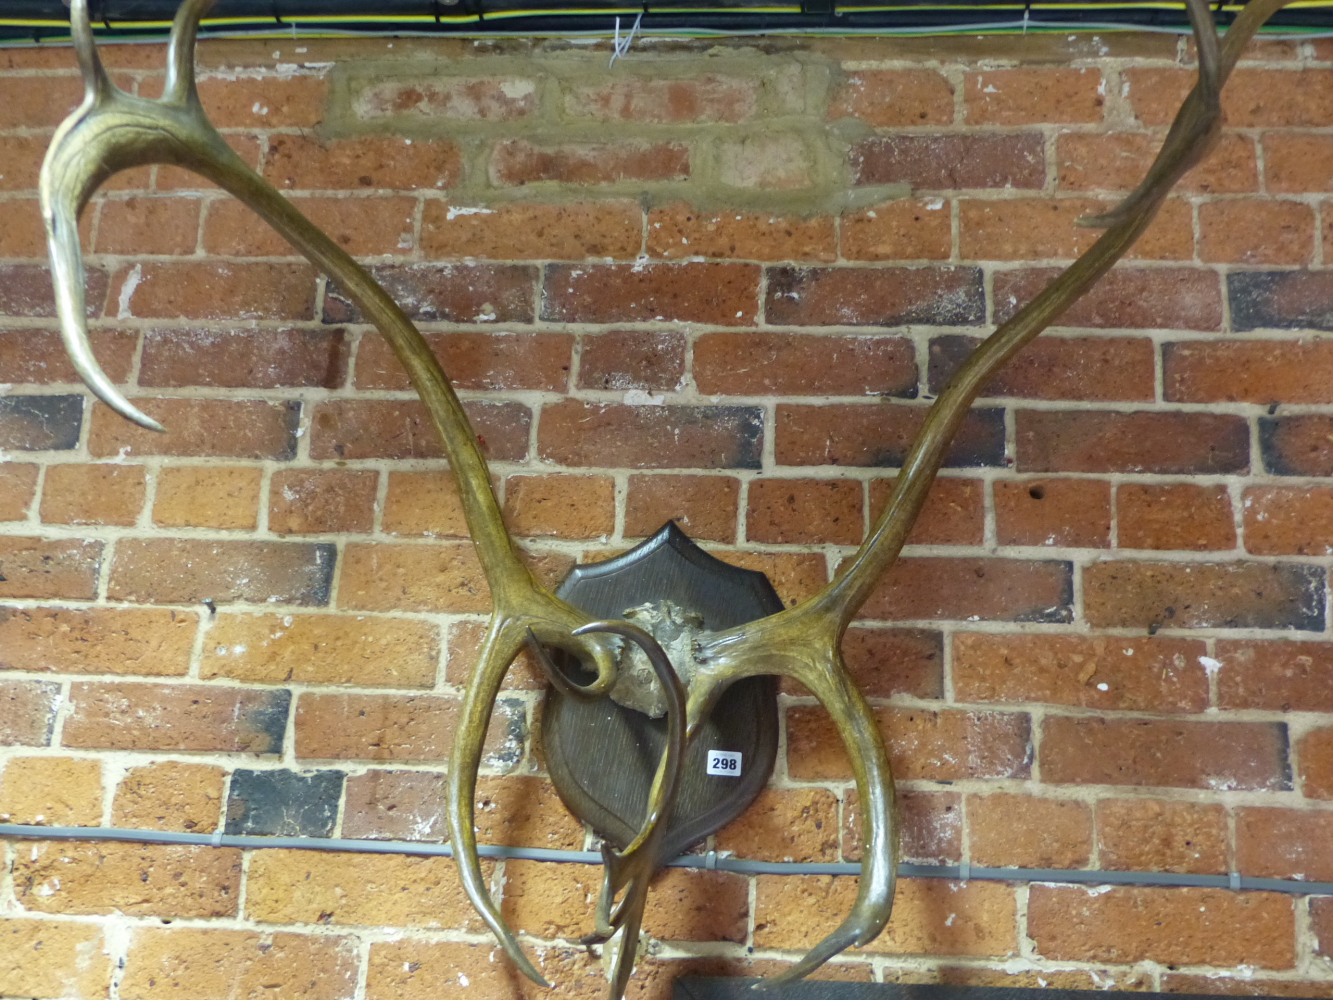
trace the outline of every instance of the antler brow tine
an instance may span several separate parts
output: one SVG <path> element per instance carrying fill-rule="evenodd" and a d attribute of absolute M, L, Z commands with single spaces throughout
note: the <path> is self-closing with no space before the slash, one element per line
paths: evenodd
<path fill-rule="evenodd" d="M 466 689 L 449 772 L 449 826 L 464 890 L 516 965 L 536 983 L 546 982 L 524 953 L 489 895 L 476 850 L 473 797 L 487 722 L 503 677 L 522 648 L 528 631 L 593 665 L 598 679 L 587 689 L 596 695 L 610 689 L 616 678 L 616 663 L 610 643 L 600 634 L 573 634 L 589 619 L 537 584 L 507 532 L 490 485 L 490 475 L 467 416 L 432 351 L 402 310 L 367 272 L 236 155 L 209 122 L 201 107 L 194 81 L 193 56 L 199 22 L 212 0 L 185 0 L 172 26 L 166 92 L 160 100 L 148 100 L 121 92 L 105 77 L 89 25 L 87 0 L 74 0 L 71 19 L 86 86 L 84 103 L 58 128 L 43 164 L 40 189 L 62 336 L 79 374 L 100 399 L 126 418 L 160 432 L 161 425 L 130 403 L 101 371 L 90 349 L 85 319 L 84 270 L 77 228 L 78 214 L 103 180 L 121 169 L 152 163 L 173 164 L 203 175 L 247 205 L 338 285 L 392 346 L 425 407 L 458 481 L 464 515 L 491 592 L 494 609 L 481 656 Z"/>

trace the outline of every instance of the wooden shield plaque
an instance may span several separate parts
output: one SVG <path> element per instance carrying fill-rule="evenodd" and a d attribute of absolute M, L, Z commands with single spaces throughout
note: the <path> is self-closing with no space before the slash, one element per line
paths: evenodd
<path fill-rule="evenodd" d="M 581 702 L 548 686 L 542 721 L 542 739 L 553 784 L 568 808 L 615 848 L 624 848 L 638 832 L 646 810 L 648 793 L 665 742 L 666 722 L 607 698 Z M 781 601 L 764 574 L 731 566 L 704 552 L 671 521 L 650 539 L 612 560 L 574 567 L 556 594 L 596 618 L 621 619 L 629 609 L 664 602 L 685 612 L 707 632 L 723 630 L 783 610 Z M 675 811 L 663 842 L 662 861 L 672 858 L 737 817 L 765 786 L 774 766 L 778 743 L 777 680 L 770 676 L 740 680 L 725 691 L 685 756 Z M 563 659 L 559 663 L 578 684 L 592 679 Z"/>

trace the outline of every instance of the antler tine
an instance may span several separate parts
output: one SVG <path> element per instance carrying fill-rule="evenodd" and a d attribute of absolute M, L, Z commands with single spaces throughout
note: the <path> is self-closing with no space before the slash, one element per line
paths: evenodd
<path fill-rule="evenodd" d="M 77 230 L 77 213 L 104 179 L 120 169 L 150 163 L 174 164 L 199 173 L 239 199 L 334 280 L 391 345 L 423 402 L 459 484 L 464 515 L 488 583 L 495 610 L 481 662 L 469 683 L 451 771 L 450 823 L 466 893 L 523 972 L 539 983 L 544 983 L 496 912 L 482 878 L 471 821 L 477 769 L 489 714 L 504 674 L 520 650 L 528 627 L 542 640 L 580 656 L 596 670 L 597 680 L 586 689 L 594 694 L 609 690 L 617 675 L 614 651 L 602 636 L 571 634 L 589 618 L 542 589 L 524 564 L 506 529 L 491 486 L 488 469 L 464 410 L 430 348 L 393 299 L 359 264 L 238 158 L 205 117 L 194 86 L 193 53 L 199 20 L 211 0 L 186 0 L 173 23 L 167 93 L 161 100 L 146 100 L 96 82 L 99 69 L 84 0 L 75 0 L 75 30 L 85 71 L 93 81 L 83 104 L 57 131 L 42 170 L 41 192 L 62 334 L 77 370 L 98 397 L 127 418 L 158 431 L 163 427 L 129 403 L 102 373 L 89 347 L 84 315 L 84 275 Z"/>
<path fill-rule="evenodd" d="M 1219 51 L 1207 34 L 1213 30 L 1199 0 L 1191 0 L 1191 13 L 1199 42 L 1201 80 L 1184 103 L 1142 186 L 1112 215 L 1110 226 L 1084 254 L 975 350 L 935 402 L 902 467 L 887 507 L 845 571 L 815 595 L 790 610 L 700 640 L 696 659 L 703 667 L 692 682 L 689 718 L 692 732 L 718 690 L 741 677 L 762 673 L 786 674 L 803 682 L 830 710 L 852 757 L 863 810 L 863 874 L 857 902 L 849 918 L 779 981 L 798 979 L 851 943 L 863 943 L 886 924 L 892 906 L 892 880 L 884 874 L 896 867 L 890 835 L 892 787 L 878 731 L 860 699 L 847 692 L 850 684 L 837 652 L 843 632 L 885 571 L 897 557 L 920 510 L 957 429 L 983 386 L 1018 350 L 1052 323 L 1114 265 L 1149 225 L 1173 184 L 1202 156 L 1217 130 L 1221 113 L 1216 94 L 1257 28 L 1289 0 L 1251 0 L 1228 32 Z"/>
<path fill-rule="evenodd" d="M 85 87 L 86 98 L 95 98 L 115 87 L 110 80 L 100 59 L 91 26 L 86 0 L 73 0 L 71 7 L 71 32 L 73 44 Z"/>

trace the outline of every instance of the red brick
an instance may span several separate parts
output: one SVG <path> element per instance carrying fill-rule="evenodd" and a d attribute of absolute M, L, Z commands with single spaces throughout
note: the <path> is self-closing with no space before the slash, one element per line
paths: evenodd
<path fill-rule="evenodd" d="M 490 594 L 471 543 L 450 543 L 437 545 L 388 545 L 348 544 L 343 560 L 339 592 L 340 605 L 346 609 L 380 611 L 481 612 L 490 611 Z"/>
<path fill-rule="evenodd" d="M 599 390 L 639 390 L 665 392 L 677 391 L 684 386 L 685 338 L 682 334 L 662 331 L 613 331 L 598 335 L 585 335 L 580 338 L 579 388 Z"/>
<path fill-rule="evenodd" d="M 838 799 L 830 791 L 818 788 L 778 789 L 769 787 L 764 789 L 740 817 L 718 831 L 716 841 L 718 850 L 757 860 L 778 861 L 830 862 L 839 860 Z"/>
<path fill-rule="evenodd" d="M 967 75 L 965 79 L 965 118 L 969 124 L 1022 126 L 1037 122 L 1068 123 L 1099 123 L 1103 116 L 1105 82 L 1100 71 L 1095 69 L 1049 68 L 1024 68 L 986 71 Z"/>
<path fill-rule="evenodd" d="M 1110 545 L 1110 484 L 1103 480 L 1055 479 L 996 480 L 994 484 L 994 498 L 997 538 L 1000 545 L 1011 545 L 1104 548 Z"/>
<path fill-rule="evenodd" d="M 1104 870 L 1161 871 L 1207 874 L 1221 874 L 1229 869 L 1229 818 L 1226 808 L 1218 805 L 1134 798 L 1130 799 L 1102 799 L 1095 804 L 1099 844 L 1099 863 Z"/>
<path fill-rule="evenodd" d="M 12 199 L 5 202 L 7 213 L 6 225 L 0 233 L 0 258 L 39 258 L 43 256 L 46 243 L 41 213 L 36 199 Z M 85 239 L 91 225 L 86 220 L 81 228 Z"/>
<path fill-rule="evenodd" d="M 138 384 L 147 387 L 204 386 L 226 388 L 263 388 L 310 387 L 340 389 L 346 380 L 350 346 L 343 330 L 245 330 L 223 331 L 198 329 L 152 330 L 146 332 Z"/>
<path fill-rule="evenodd" d="M 84 399 L 81 395 L 19 395 L 0 398 L 0 450 L 15 451 L 69 451 L 77 447 L 82 428 Z"/>
<path fill-rule="evenodd" d="M 269 529 L 279 534 L 326 533 L 366 533 L 372 530 L 379 476 L 377 471 L 325 470 L 281 470 L 273 475 L 269 511 Z"/>
<path fill-rule="evenodd" d="M 1289 201 L 1245 199 L 1203 203 L 1199 207 L 1200 242 L 1199 249 L 1200 259 L 1207 262 L 1270 265 L 1302 265 L 1311 262 L 1314 244 L 1315 222 L 1313 209 L 1304 203 Z"/>
<path fill-rule="evenodd" d="M 453 860 L 442 857 L 421 857 L 273 849 L 256 852 L 250 863 L 247 881 L 247 917 L 260 922 L 438 928 L 480 930 L 483 926 L 463 893 Z M 491 865 L 484 861 L 483 875 L 488 878 Z"/>
<path fill-rule="evenodd" d="M 0 314 L 15 318 L 52 317 L 56 316 L 51 277 L 45 264 L 21 264 L 0 263 Z M 100 267 L 90 266 L 86 268 L 86 299 L 87 311 L 90 318 L 100 315 L 106 301 L 109 282 L 107 272 Z"/>
<path fill-rule="evenodd" d="M 327 605 L 336 552 L 332 545 L 260 541 L 218 541 L 203 539 L 152 538 L 123 540 L 118 543 L 108 591 L 110 599 L 141 603 L 200 603 L 207 599 L 220 604 L 234 602 Z"/>
<path fill-rule="evenodd" d="M 55 844 L 38 842 L 16 858 L 14 876 L 16 894 L 25 909 L 38 912 L 73 914 L 122 914 L 134 916 L 155 916 L 167 919 L 224 917 L 236 915 L 240 891 L 242 853 L 236 849 L 178 845 L 98 843 Z"/>
<path fill-rule="evenodd" d="M 56 711 L 61 698 L 59 684 L 18 680 L 0 680 L 0 739 L 0 746 L 46 746 L 50 742 Z M 10 667 L 7 656 L 3 666 Z M 6 608 L 1 614 L 9 616 Z"/>
<path fill-rule="evenodd" d="M 1333 391 L 1329 388 L 1333 373 L 1333 341 L 1318 340 L 1298 341 L 1243 340 L 1219 342 L 1179 342 L 1163 344 L 1164 385 L 1165 399 L 1174 402 L 1326 403 L 1333 402 Z"/>
<path fill-rule="evenodd" d="M 701 335 L 694 344 L 694 379 L 700 392 L 709 395 L 759 396 L 764 395 L 789 395 L 914 396 L 917 388 L 917 372 L 912 342 L 904 338 L 863 336 L 835 337 L 771 333 L 721 333 Z"/>
<path fill-rule="evenodd" d="M 353 190 L 376 189 L 405 190 L 451 188 L 463 178 L 463 164 L 458 146 L 451 141 L 417 139 L 405 140 L 397 136 L 367 136 L 338 140 L 324 140 L 307 134 L 271 134 L 262 174 L 278 189 L 309 190 Z"/>
<path fill-rule="evenodd" d="M 864 534 L 863 487 L 858 480 L 782 480 L 758 479 L 750 483 L 746 516 L 746 536 L 748 541 L 785 544 L 859 544 Z"/>
<path fill-rule="evenodd" d="M 943 653 L 941 633 L 919 629 L 853 627 L 844 634 L 841 649 L 846 666 L 860 692 L 867 698 L 888 698 L 901 694 L 924 699 L 937 699 L 943 697 Z M 784 678 L 784 686 L 797 693 L 806 693 L 798 682 Z"/>
<path fill-rule="evenodd" d="M 822 554 L 810 553 L 749 552 L 714 548 L 710 553 L 723 561 L 742 568 L 762 572 L 767 576 L 785 605 L 790 607 L 811 596 L 828 582 L 827 565 Z"/>
<path fill-rule="evenodd" d="M 449 470 L 437 472 L 390 472 L 381 528 L 386 534 L 465 538 L 470 537 L 463 511 L 457 481 Z"/>
<path fill-rule="evenodd" d="M 1134 189 L 1145 175 L 1162 143 L 1162 133 L 1139 132 L 1135 133 L 1065 133 L 1057 137 L 1058 184 L 1062 189 L 1072 191 L 1106 190 L 1127 192 Z M 1178 190 L 1209 194 L 1254 192 L 1258 190 L 1258 171 L 1254 139 L 1226 131 L 1203 162 L 1188 172 L 1177 184 Z"/>
<path fill-rule="evenodd" d="M 46 136 L 7 136 L 4 150 L 0 152 L 0 191 L 36 191 L 42 162 L 49 140 Z"/>
<path fill-rule="evenodd" d="M 893 915 L 885 931 L 863 950 L 869 953 L 987 956 L 1007 956 L 1017 952 L 1014 889 L 1004 884 L 975 881 L 962 883 L 931 879 L 899 880 Z M 756 879 L 755 947 L 807 950 L 838 926 L 855 901 L 856 878 L 814 875 L 790 876 L 764 875 Z"/>
<path fill-rule="evenodd" d="M 770 213 L 726 211 L 722 212 L 700 211 L 687 202 L 676 202 L 661 208 L 650 209 L 647 219 L 647 251 L 650 256 L 671 259 L 698 257 L 773 261 L 788 260 L 831 261 L 837 257 L 834 219 L 830 216 L 777 216 Z"/>
<path fill-rule="evenodd" d="M 1296 745 L 1296 755 L 1299 765 L 1301 788 L 1305 797 L 1319 799 L 1333 799 L 1333 729 L 1324 728 L 1314 730 L 1306 734 Z"/>
<path fill-rule="evenodd" d="M 533 776 L 510 775 L 479 778 L 474 817 L 480 843 L 558 849 L 581 849 L 584 839 L 584 826 L 566 810 L 549 780 Z"/>
<path fill-rule="evenodd" d="M 135 930 L 120 987 L 126 1000 L 213 1000 L 220 982 L 244 997 L 264 996 L 277 1000 L 351 1000 L 356 990 L 358 961 L 356 939 L 322 934 L 264 933 L 249 930 L 146 928 Z"/>
<path fill-rule="evenodd" d="M 64 464 L 48 467 L 44 484 L 40 515 L 43 522 L 50 524 L 133 526 L 143 508 L 146 488 L 146 476 L 143 466 L 111 464 Z"/>
<path fill-rule="evenodd" d="M 899 789 L 896 796 L 899 815 L 902 860 L 930 864 L 958 864 L 962 856 L 962 796 L 958 793 L 903 790 Z M 858 794 L 854 788 L 845 792 L 843 856 L 846 860 L 860 860 L 862 856 Z"/>
<path fill-rule="evenodd" d="M 1215 790 L 1281 790 L 1288 787 L 1286 727 L 1275 723 L 1207 722 L 1050 716 L 1044 721 L 1039 762 L 1043 781 L 1053 783 L 1161 786 Z"/>
<path fill-rule="evenodd" d="M 115 790 L 111 824 L 124 829 L 140 829 L 208 833 L 217 829 L 222 811 L 225 770 L 213 765 L 163 761 L 126 769 Z"/>
<path fill-rule="evenodd" d="M 564 112 L 572 118 L 604 121 L 628 121 L 652 124 L 671 124 L 723 122 L 735 124 L 750 119 L 757 113 L 761 82 L 758 78 L 738 77 L 708 73 L 689 79 L 664 79 L 654 76 L 622 76 L 603 82 L 570 86 L 564 100 Z"/>
<path fill-rule="evenodd" d="M 910 184 L 914 190 L 952 191 L 977 188 L 1003 188 L 1034 189 L 1043 187 L 1046 177 L 1044 141 L 1038 132 L 998 135 L 974 134 L 900 135 L 864 139 L 852 147 L 849 157 L 853 183 L 857 185 Z"/>
<path fill-rule="evenodd" d="M 1037 885 L 1031 888 L 1027 929 L 1039 955 L 1052 960 L 1128 963 L 1147 960 L 1172 965 L 1258 966 L 1264 968 L 1289 968 L 1294 962 L 1295 911 L 1291 898 L 1279 893 L 1233 893 L 1221 889 L 1199 888 L 1120 887 L 1091 890 L 1078 886 Z"/>
<path fill-rule="evenodd" d="M 198 83 L 199 97 L 208 120 L 217 128 L 309 128 L 322 123 L 328 90 L 327 80 L 317 77 L 292 76 L 284 78 L 265 75 L 261 77 L 201 78 Z"/>
<path fill-rule="evenodd" d="M 1270 472 L 1277 475 L 1306 476 L 1333 476 L 1333 449 L 1330 445 L 1330 433 L 1333 428 L 1333 419 L 1321 413 L 1288 417 L 1260 418 L 1259 425 L 1260 445 L 1265 467 Z"/>
<path fill-rule="evenodd" d="M 745 942 L 749 923 L 749 880 L 732 873 L 669 868 L 654 880 L 643 926 L 645 932 L 660 940 Z"/>
<path fill-rule="evenodd" d="M 465 121 L 510 121 L 530 116 L 539 110 L 540 100 L 536 82 L 528 77 L 453 77 L 434 75 L 421 78 L 380 78 L 354 88 L 351 98 L 352 110 L 357 117 L 370 120 L 392 117 Z"/>
<path fill-rule="evenodd" d="M 1086 867 L 1091 859 L 1093 835 L 1093 813 L 1086 803 L 1015 794 L 970 795 L 967 808 L 971 862 L 975 864 L 997 867 L 1005 866 L 1064 869 Z"/>
<path fill-rule="evenodd" d="M 0 331 L 0 381 L 11 383 L 49 384 L 56 383 L 76 383 L 80 382 L 57 331 L 37 329 L 12 329 Z M 128 378 L 138 338 L 137 332 L 100 329 L 91 329 L 89 336 L 94 355 L 110 380 L 115 383 L 125 383 Z"/>
<path fill-rule="evenodd" d="M 1278 487 L 1251 487 L 1244 493 L 1245 547 L 1249 552 L 1262 555 L 1333 555 L 1333 489 L 1314 487 Z"/>
<path fill-rule="evenodd" d="M 645 537 L 653 534 L 669 520 L 673 520 L 692 538 L 732 543 L 736 540 L 739 481 L 731 477 L 713 476 L 634 475 L 630 477 L 625 504 L 624 535 L 628 538 Z"/>
<path fill-rule="evenodd" d="M 459 209 L 441 201 L 428 201 L 424 207 L 420 239 L 422 252 L 428 258 L 485 258 L 514 260 L 607 258 L 634 259 L 641 248 L 643 219 L 641 207 L 636 202 L 619 200 L 548 205 L 523 202 L 500 204 L 490 208 Z"/>
<path fill-rule="evenodd" d="M 1232 74 L 1221 98 L 1225 120 L 1230 127 L 1267 129 L 1320 127 L 1333 124 L 1333 71 L 1324 69 L 1276 70 L 1241 68 Z M 1124 71 L 1130 101 L 1135 113 L 1145 125 L 1169 125 L 1179 104 L 1194 81 L 1194 73 L 1189 70 L 1130 68 Z"/>
<path fill-rule="evenodd" d="M 95 596 L 104 543 L 84 540 L 50 540 L 39 538 L 15 536 L 0 536 L 0 599 L 30 598 L 41 599 L 62 598 L 78 600 L 92 600 Z"/>
<path fill-rule="evenodd" d="M 154 751 L 244 752 L 260 754 L 281 753 L 291 696 L 285 689 L 246 690 L 242 688 L 192 684 L 168 685 L 126 682 L 122 683 L 72 683 L 69 712 L 62 731 L 63 746 L 87 749 Z"/>
<path fill-rule="evenodd" d="M 0 774 L 0 822 L 24 825 L 75 826 L 97 826 L 103 814 L 105 792 L 102 762 L 94 759 L 42 756 L 11 757 Z"/>
<path fill-rule="evenodd" d="M 875 127 L 894 127 L 948 125 L 954 121 L 954 95 L 952 85 L 940 72 L 922 69 L 862 70 L 849 74 L 834 95 L 829 110 L 829 118 L 856 117 Z"/>
<path fill-rule="evenodd" d="M 1100 563 L 1086 568 L 1083 576 L 1085 616 L 1094 627 L 1249 628 L 1278 628 L 1320 630 L 1324 628 L 1323 595 L 1325 583 L 1322 569 L 1296 564 L 1265 565 L 1250 563 L 1166 563 L 1125 561 Z"/>
<path fill-rule="evenodd" d="M 610 476 L 595 476 L 547 474 L 538 476 L 511 476 L 506 480 L 504 511 L 506 522 L 512 534 L 520 536 L 552 536 L 566 538 L 607 538 L 613 533 L 615 522 L 615 482 Z"/>
<path fill-rule="evenodd" d="M 188 670 L 199 619 L 192 613 L 159 609 L 93 608 L 77 609 L 55 608 L 0 608 L 0 669 L 69 674 L 93 674 L 184 675 Z"/>
<path fill-rule="evenodd" d="M 984 302 L 980 270 L 968 267 L 878 268 L 804 268 L 770 267 L 765 308 L 766 322 L 774 325 L 831 326 L 971 325 L 983 320 Z"/>
<path fill-rule="evenodd" d="M 759 468 L 762 443 L 762 420 L 758 408 L 738 406 L 640 406 L 588 403 L 571 399 L 543 406 L 537 449 L 542 460 L 562 465 L 631 468 Z"/>
<path fill-rule="evenodd" d="M 422 403 L 415 401 L 345 399 L 317 404 L 311 424 L 311 457 L 315 459 L 351 459 L 384 458 L 399 459 L 444 457 L 443 447 Z M 531 412 L 524 404 L 469 401 L 464 408 L 486 458 L 495 461 L 523 461 L 527 456 Z"/>
<path fill-rule="evenodd" d="M 379 265 L 369 268 L 373 276 L 412 320 L 422 322 L 491 323 L 532 323 L 537 269 L 533 266 L 513 264 L 454 264 L 424 263 Z M 322 319 L 326 323 L 365 323 L 365 318 L 334 284 L 327 289 Z"/>
<path fill-rule="evenodd" d="M 582 185 L 661 181 L 683 181 L 691 176 L 691 157 L 689 145 L 678 142 L 639 142 L 535 144 L 522 139 L 499 142 L 491 153 L 489 175 L 492 184 L 499 186 L 523 186 L 530 183 L 547 182 Z"/>
<path fill-rule="evenodd" d="M 955 698 L 964 702 L 1054 703 L 1098 710 L 1202 713 L 1209 705 L 1208 678 L 1200 660 L 1206 648 L 1202 642 L 1178 639 L 1138 637 L 1131 639 L 1067 635 L 956 633 L 953 639 L 952 675 Z"/>
<path fill-rule="evenodd" d="M 1319 134 L 1292 134 L 1276 131 L 1263 134 L 1264 170 L 1268 191 L 1299 194 L 1333 190 L 1333 170 L 1330 166 L 1330 156 L 1333 152 L 1333 137 Z"/>
<path fill-rule="evenodd" d="M 1236 531 L 1228 492 L 1224 486 L 1205 486 L 1189 483 L 1169 484 L 1125 484 L 1117 487 L 1117 544 L 1123 548 L 1152 549 L 1181 549 L 1199 551 L 1233 549 L 1236 544 Z"/>
<path fill-rule="evenodd" d="M 568 384 L 573 338 L 565 334 L 543 333 L 530 334 L 498 332 L 428 334 L 424 337 L 456 390 L 522 390 L 564 392 Z M 357 354 L 356 385 L 358 389 L 409 390 L 411 384 L 404 369 L 385 340 L 377 335 L 367 335 L 362 338 Z"/>
<path fill-rule="evenodd" d="M 43 76 L 6 77 L 6 99 L 0 111 L 0 128 L 54 128 L 79 105 L 83 91 L 78 78 L 66 76 Z"/>
<path fill-rule="evenodd" d="M 355 256 L 404 254 L 412 250 L 417 199 L 405 197 L 347 198 L 343 197 L 303 197 L 290 199 L 295 207 L 346 252 Z M 257 224 L 249 208 L 236 201 L 218 201 L 210 204 L 203 228 L 202 247 L 206 253 L 227 256 L 258 256 L 273 257 L 298 256 L 298 250 L 274 229 Z"/>
<path fill-rule="evenodd" d="M 113 960 L 104 948 L 103 928 L 96 924 L 30 919 L 13 917 L 0 919 L 0 938 L 8 959 L 0 974 L 0 990 L 9 995 L 48 999 L 66 997 L 75 1000 L 101 1000 L 109 995 Z"/>
<path fill-rule="evenodd" d="M 465 685 L 476 665 L 478 654 L 486 632 L 486 624 L 478 621 L 454 623 L 449 630 L 447 661 L 447 681 L 455 685 Z M 526 650 L 519 654 L 505 678 L 502 687 L 507 690 L 544 690 L 548 682 L 545 675 Z"/>
<path fill-rule="evenodd" d="M 535 1000 L 539 988 L 527 985 L 503 959 L 496 958 L 495 945 L 428 941 L 410 938 L 372 945 L 366 991 L 369 1000 L 425 1000 L 465 988 L 483 996 Z M 598 959 L 585 948 L 543 946 L 528 953 L 546 978 L 567 996 L 588 1000 L 607 990 L 606 975 Z M 631 983 L 631 992 L 642 983 L 649 961 L 666 966 L 672 971 L 659 973 L 664 978 L 675 972 L 674 965 L 694 963 L 660 962 L 643 958 Z M 665 992 L 650 1000 L 668 1000 Z"/>
<path fill-rule="evenodd" d="M 843 256 L 852 260 L 948 260 L 952 251 L 951 214 L 943 198 L 901 199 L 843 216 L 841 223 L 841 244 Z"/>
<path fill-rule="evenodd" d="M 1244 417 L 1203 413 L 1080 411 L 1076 412 L 1019 410 L 1016 416 L 1017 469 L 1025 472 L 1142 473 L 1208 475 L 1249 471 L 1249 424 Z"/>
<path fill-rule="evenodd" d="M 925 407 L 884 403 L 874 404 L 777 405 L 775 454 L 779 465 L 798 466 L 807 465 L 900 466 L 927 415 Z M 1004 431 L 1002 410 L 978 408 L 969 411 L 945 456 L 945 468 L 1000 464 L 1004 460 Z"/>
<path fill-rule="evenodd" d="M 434 683 L 439 659 L 438 629 L 429 623 L 408 619 L 310 614 L 294 615 L 223 614 L 213 620 L 203 646 L 200 676 L 205 679 L 225 677 L 249 683 L 349 684 L 403 688 L 430 687 Z"/>
<path fill-rule="evenodd" d="M 936 711 L 909 708 L 881 707 L 873 711 L 887 746 L 893 773 L 900 780 L 954 781 L 972 778 L 1026 778 L 1030 770 L 1030 724 L 1027 714 L 1002 712 Z M 787 709 L 787 760 L 790 777 L 802 781 L 850 780 L 851 768 L 834 724 L 822 707 L 794 706 Z"/>
<path fill-rule="evenodd" d="M 547 265 L 541 312 L 542 320 L 557 322 L 603 323 L 670 321 L 735 326 L 752 325 L 756 318 L 760 271 L 755 265 L 732 263 L 638 264 L 582 265 L 557 264 Z"/>
<path fill-rule="evenodd" d="M 26 519 L 34 497 L 37 479 L 38 466 L 29 464 L 15 464 L 11 463 L 0 467 L 0 521 L 17 521 Z"/>
<path fill-rule="evenodd" d="M 907 538 L 907 544 L 932 545 L 981 545 L 983 540 L 985 515 L 984 506 L 984 481 L 957 477 L 937 477 L 931 487 L 922 510 Z M 870 522 L 873 528 L 887 505 L 897 479 L 876 479 L 870 481 Z"/>
<path fill-rule="evenodd" d="M 105 201 L 101 206 L 96 249 L 98 253 L 143 255 L 148 254 L 178 255 L 195 253 L 198 236 L 201 202 L 196 198 L 157 197 Z"/>
<path fill-rule="evenodd" d="M 214 320 L 306 320 L 314 318 L 315 271 L 306 263 L 146 262 L 119 271 L 109 295 L 107 314 L 121 317 Z"/>
<path fill-rule="evenodd" d="M 1215 272 L 1190 268 L 1146 268 L 1120 267 L 1110 272 L 1059 317 L 1058 325 L 1072 327 L 1169 329 L 1215 331 L 1221 328 L 1221 300 L 1218 280 Z M 1049 284 L 1059 273 L 1056 269 L 1035 268 L 997 272 L 994 279 L 995 322 L 1004 322 Z"/>
<path fill-rule="evenodd" d="M 1241 807 L 1236 812 L 1236 867 L 1240 874 L 1264 878 L 1294 879 L 1326 882 L 1333 880 L 1333 813 L 1292 809 Z"/>
<path fill-rule="evenodd" d="M 222 529 L 253 529 L 257 526 L 263 471 L 255 467 L 200 466 L 169 467 L 159 469 L 152 518 L 154 525 L 174 527 L 206 527 Z"/>
<path fill-rule="evenodd" d="M 459 703 L 456 698 L 427 695 L 314 694 L 302 694 L 295 711 L 295 753 L 298 758 L 409 761 L 442 761 L 450 755 Z M 522 702 L 514 699 L 502 699 L 496 705 L 484 747 L 483 762 L 489 768 L 509 771 L 522 760 L 527 726 Z"/>
<path fill-rule="evenodd" d="M 443 773 L 375 769 L 347 778 L 342 830 L 342 835 L 349 838 L 439 842 L 448 839 L 446 777 Z"/>
<path fill-rule="evenodd" d="M 300 414 L 300 403 L 259 400 L 185 399 L 148 399 L 135 399 L 135 405 L 165 425 L 167 434 L 159 434 L 130 423 L 100 403 L 94 405 L 88 450 L 94 457 L 111 458 L 130 456 L 208 456 L 255 459 L 287 460 L 294 456 L 296 443 L 295 434 Z"/>
<path fill-rule="evenodd" d="M 1283 711 L 1333 712 L 1333 690 L 1327 682 L 1333 674 L 1333 646 L 1322 642 L 1263 641 L 1258 640 L 1221 640 L 1217 646 L 1216 655 L 1221 664 L 1218 673 L 1218 706 L 1225 709 L 1257 709 Z"/>
<path fill-rule="evenodd" d="M 1110 206 L 1105 203 L 1084 199 L 1025 198 L 997 200 L 962 199 L 959 203 L 960 255 L 965 259 L 986 260 L 1073 259 L 1088 249 L 1100 234 L 1097 230 L 1076 226 L 1077 219 L 1097 214 Z M 1191 258 L 1193 249 L 1192 221 L 1187 208 L 1182 212 L 1162 212 L 1144 237 L 1144 243 L 1153 240 L 1153 251 L 1146 256 L 1172 259 Z"/>
<path fill-rule="evenodd" d="M 1072 596 L 1071 565 L 1065 562 L 987 558 L 926 558 L 901 558 L 883 576 L 858 614 L 865 618 L 891 620 L 933 619 L 1060 622 L 1070 620 Z"/>

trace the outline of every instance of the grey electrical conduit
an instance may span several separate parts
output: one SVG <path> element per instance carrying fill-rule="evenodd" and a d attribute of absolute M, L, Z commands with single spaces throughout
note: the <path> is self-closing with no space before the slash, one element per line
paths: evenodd
<path fill-rule="evenodd" d="M 1150 872 L 977 867 L 969 865 L 927 865 L 900 863 L 897 869 L 901 877 L 1082 884 L 1198 887 L 1280 892 L 1302 895 L 1333 895 L 1333 882 L 1311 882 L 1230 875 L 1208 875 Z M 0 824 L 0 836 L 52 840 L 110 841 L 161 844 L 177 844 L 248 849 L 272 848 L 452 857 L 450 844 L 327 838 L 229 835 L 220 831 L 206 834 L 108 828 L 60 827 Z M 669 867 L 695 868 L 749 874 L 804 875 L 859 875 L 861 865 L 853 863 L 767 862 L 720 856 L 715 852 L 683 855 L 667 863 Z M 477 850 L 482 857 L 600 865 L 603 859 L 599 852 L 479 845 Z"/>

